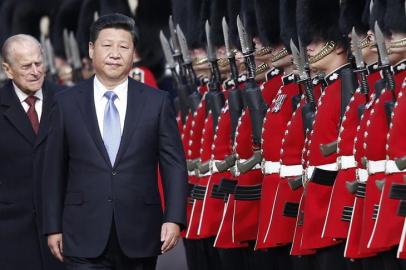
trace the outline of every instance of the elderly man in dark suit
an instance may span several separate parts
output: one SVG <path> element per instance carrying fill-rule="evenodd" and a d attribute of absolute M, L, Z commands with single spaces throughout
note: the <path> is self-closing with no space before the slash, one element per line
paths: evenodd
<path fill-rule="evenodd" d="M 128 77 L 134 57 L 134 44 L 137 40 L 134 20 L 119 13 L 100 17 L 91 27 L 89 54 L 97 75 L 58 96 L 52 115 L 51 130 L 46 159 L 49 163 L 44 172 L 44 190 L 48 195 L 44 205 L 44 227 L 52 253 L 58 258 L 65 261 L 68 269 L 155 269 L 156 256 L 171 249 L 177 242 L 180 230 L 185 224 L 186 188 L 186 169 L 184 155 L 174 113 L 168 93 L 151 88 Z M 164 187 L 165 207 L 162 210 L 157 181 L 157 171 L 158 163 Z"/>
<path fill-rule="evenodd" d="M 55 87 L 44 81 L 44 66 L 41 47 L 38 41 L 30 35 L 15 35 L 6 40 L 2 49 L 3 61 L 2 66 L 9 80 L 0 91 L 0 270 L 18 270 L 22 269 L 39 270 L 55 270 L 64 269 L 63 265 L 53 258 L 47 247 L 46 240 L 41 231 L 41 201 L 43 197 L 40 182 L 44 160 L 45 144 L 49 129 L 49 116 L 54 95 Z"/>

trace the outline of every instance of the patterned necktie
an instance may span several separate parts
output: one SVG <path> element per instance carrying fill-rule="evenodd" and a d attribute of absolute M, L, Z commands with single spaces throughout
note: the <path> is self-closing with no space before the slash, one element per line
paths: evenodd
<path fill-rule="evenodd" d="M 27 115 L 30 121 L 35 134 L 38 134 L 39 126 L 39 122 L 38 115 L 35 109 L 35 104 L 38 99 L 36 96 L 29 96 L 23 101 L 29 105 L 29 107 L 27 111 Z"/>
<path fill-rule="evenodd" d="M 108 153 L 111 164 L 114 165 L 116 157 L 119 147 L 121 139 L 121 132 L 120 117 L 117 108 L 114 103 L 115 100 L 118 96 L 112 91 L 106 91 L 104 95 L 108 100 L 105 108 L 104 115 L 103 134 L 103 138 L 104 144 Z"/>

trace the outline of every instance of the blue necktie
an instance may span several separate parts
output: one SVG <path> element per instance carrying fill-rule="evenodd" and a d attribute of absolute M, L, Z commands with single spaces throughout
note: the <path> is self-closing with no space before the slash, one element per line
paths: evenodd
<path fill-rule="evenodd" d="M 111 164 L 114 165 L 116 157 L 119 147 L 121 139 L 121 132 L 120 117 L 117 108 L 114 103 L 115 100 L 118 96 L 112 91 L 106 91 L 104 95 L 108 100 L 105 108 L 104 115 L 103 134 L 103 138 L 104 144 L 108 153 Z"/>

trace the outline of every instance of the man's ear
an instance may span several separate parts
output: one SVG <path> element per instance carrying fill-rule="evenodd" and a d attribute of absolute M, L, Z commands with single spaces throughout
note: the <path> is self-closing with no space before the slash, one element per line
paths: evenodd
<path fill-rule="evenodd" d="M 336 55 L 340 55 L 346 52 L 347 51 L 343 48 L 344 47 L 340 45 L 338 46 L 337 47 L 335 51 Z"/>
<path fill-rule="evenodd" d="M 92 59 L 93 59 L 94 49 L 94 44 L 91 42 L 89 42 L 89 58 Z"/>
<path fill-rule="evenodd" d="M 12 69 L 10 65 L 11 64 L 9 64 L 5 62 L 3 62 L 2 65 L 2 67 L 7 77 L 7 78 L 12 80 L 14 77 Z"/>
<path fill-rule="evenodd" d="M 140 61 L 141 60 L 136 50 L 137 49 L 134 49 L 132 62 L 134 63 Z"/>

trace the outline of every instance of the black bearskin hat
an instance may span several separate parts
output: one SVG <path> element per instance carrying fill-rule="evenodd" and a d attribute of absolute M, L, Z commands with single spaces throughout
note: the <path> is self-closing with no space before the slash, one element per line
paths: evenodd
<path fill-rule="evenodd" d="M 280 38 L 279 5 L 279 0 L 255 0 L 255 6 L 256 20 L 258 28 L 258 35 L 263 46 L 274 46 L 279 45 L 281 41 Z M 288 20 L 293 18 L 285 18 Z"/>
<path fill-rule="evenodd" d="M 188 0 L 186 3 L 187 7 L 186 8 L 187 13 L 183 16 L 187 16 L 187 29 L 182 29 L 186 37 L 188 44 L 189 48 L 192 49 L 203 48 L 206 42 L 205 29 L 205 22 L 209 17 L 209 9 L 210 5 L 208 0 Z"/>
<path fill-rule="evenodd" d="M 297 16 L 297 20 L 298 34 L 305 47 L 313 41 L 334 41 L 341 45 L 345 45 L 345 40 L 339 29 L 339 20 L 340 4 L 339 0 L 298 0 L 296 12 Z"/>
<path fill-rule="evenodd" d="M 241 0 L 240 18 L 242 21 L 246 30 L 250 37 L 254 37 L 257 36 L 257 24 L 255 10 L 252 0 Z"/>
<path fill-rule="evenodd" d="M 240 44 L 238 35 L 237 24 L 237 14 L 238 16 L 241 8 L 241 0 L 227 0 L 227 22 L 229 29 L 230 43 L 236 48 L 240 48 Z"/>
<path fill-rule="evenodd" d="M 406 26 L 405 1 L 403 0 L 387 0 L 387 6 L 384 19 L 385 28 L 391 32 L 395 32 L 406 33 Z"/>
<path fill-rule="evenodd" d="M 286 49 L 291 53 L 290 44 L 290 40 L 292 39 L 296 45 L 298 44 L 297 35 L 296 22 L 295 17 L 296 19 L 296 0 L 280 0 L 280 36 L 283 43 Z"/>
<path fill-rule="evenodd" d="M 375 27 L 375 22 L 377 21 L 380 28 L 383 31 L 384 35 L 388 33 L 384 20 L 386 10 L 387 6 L 386 0 L 370 0 L 370 5 L 369 5 L 371 8 L 371 1 L 372 3 L 372 10 L 370 10 L 369 19 L 369 24 L 370 30 L 374 31 Z"/>
<path fill-rule="evenodd" d="M 210 7 L 210 15 L 209 20 L 211 28 L 211 42 L 212 40 L 214 46 L 219 47 L 224 45 L 224 38 L 222 28 L 222 21 L 223 17 L 226 17 L 227 9 L 227 2 L 223 0 L 211 0 Z"/>
<path fill-rule="evenodd" d="M 362 19 L 364 10 L 366 6 L 367 0 L 342 0 L 340 7 L 340 16 L 339 25 L 341 33 L 345 34 L 349 34 L 352 30 L 353 26 L 358 34 L 364 34 L 368 31 L 369 27 L 368 23 L 364 23 Z"/>

